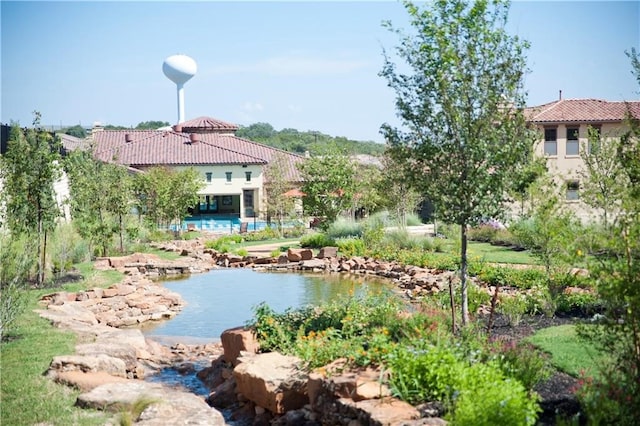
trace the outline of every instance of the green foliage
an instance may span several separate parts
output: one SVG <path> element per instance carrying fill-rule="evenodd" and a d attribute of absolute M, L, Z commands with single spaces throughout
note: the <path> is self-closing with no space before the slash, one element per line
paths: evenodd
<path fill-rule="evenodd" d="M 388 26 L 400 36 L 400 44 L 395 50 L 396 56 L 403 60 L 409 72 L 405 75 L 385 54 L 385 64 L 381 74 L 396 93 L 396 106 L 406 132 L 384 124 L 382 131 L 391 146 L 390 153 L 396 160 L 419 172 L 413 174 L 414 187 L 422 190 L 434 204 L 439 218 L 447 222 L 458 224 L 461 229 L 460 271 L 463 302 L 461 306 L 463 325 L 468 321 L 466 290 L 467 258 L 466 226 L 478 223 L 483 217 L 500 217 L 506 192 L 512 180 L 512 172 L 519 166 L 527 163 L 535 138 L 527 128 L 523 112 L 525 97 L 522 89 L 528 44 L 505 31 L 509 5 L 508 1 L 478 1 L 470 4 L 462 0 L 437 1 L 421 8 L 409 2 L 404 3 L 414 32 L 408 34 Z"/>
<path fill-rule="evenodd" d="M 324 155 L 312 157 L 303 162 L 298 163 L 298 167 L 302 176 L 303 181 L 302 190 L 305 194 L 303 198 L 303 205 L 306 216 L 319 216 L 324 219 L 320 224 L 321 228 L 326 228 L 329 224 L 333 223 L 341 212 L 352 206 L 356 187 L 356 164 L 342 151 L 335 147 L 330 147 Z"/>
<path fill-rule="evenodd" d="M 209 240 L 205 242 L 205 247 L 211 249 L 215 250 L 222 253 L 231 252 L 234 245 L 239 244 L 243 242 L 243 237 L 237 234 L 230 235 L 225 235 L 220 237 L 213 240 Z"/>
<path fill-rule="evenodd" d="M 165 121 L 147 121 L 143 122 L 139 122 L 135 128 L 137 130 L 155 130 L 164 127 L 170 126 L 170 123 Z"/>
<path fill-rule="evenodd" d="M 489 285 L 511 286 L 520 289 L 529 289 L 538 286 L 542 286 L 546 284 L 547 278 L 545 273 L 539 269 L 533 268 L 526 268 L 520 269 L 500 267 L 485 266 L 478 276 L 480 280 Z"/>
<path fill-rule="evenodd" d="M 262 241 L 275 239 L 279 237 L 277 230 L 271 227 L 266 227 L 265 229 L 258 231 L 250 232 L 244 235 L 244 240 L 249 242 L 250 241 Z"/>
<path fill-rule="evenodd" d="M 308 234 L 304 236 L 300 239 L 300 243 L 301 247 L 320 248 L 330 246 L 337 246 L 336 241 L 330 238 L 323 233 L 317 232 L 319 233 L 314 233 Z"/>
<path fill-rule="evenodd" d="M 339 249 L 340 254 L 347 257 L 360 256 L 364 256 L 366 252 L 365 244 L 363 240 L 358 238 L 344 238 L 337 241 L 337 245 Z"/>
<path fill-rule="evenodd" d="M 566 210 L 560 200 L 557 185 L 550 179 L 542 179 L 533 186 L 532 192 L 533 206 L 530 218 L 512 224 L 509 229 L 517 238 L 521 245 L 531 251 L 532 255 L 539 259 L 550 279 L 556 267 L 570 262 L 574 259 L 577 249 L 573 246 L 579 225 L 575 217 L 570 211 Z"/>
<path fill-rule="evenodd" d="M 455 407 L 450 416 L 453 424 L 458 425 L 480 426 L 505 425 L 536 425 L 537 416 L 540 409 L 537 394 L 529 394 L 522 384 L 515 380 L 503 377 L 498 368 L 491 364 L 473 364 L 468 368 L 464 369 L 459 380 L 459 394 L 455 400 Z"/>
<path fill-rule="evenodd" d="M 73 225 L 69 224 L 60 224 L 56 229 L 52 239 L 50 253 L 53 273 L 57 277 L 72 269 L 73 265 L 79 263 L 91 260 L 91 254 L 87 242 L 81 238 L 79 234 L 74 229 Z"/>
<path fill-rule="evenodd" d="M 34 112 L 33 128 L 23 130 L 16 124 L 11 127 L 7 151 L 0 159 L 0 181 L 4 182 L 0 195 L 0 205 L 4 205 L 6 226 L 14 235 L 27 235 L 37 240 L 38 268 L 36 279 L 37 285 L 43 285 L 45 278 L 45 268 L 47 248 L 47 236 L 55 227 L 55 220 L 60 214 L 60 209 L 55 199 L 54 184 L 61 174 L 59 163 L 60 139 L 38 128 L 40 124 L 40 113 Z"/>
<path fill-rule="evenodd" d="M 391 372 L 390 381 L 393 390 L 403 399 L 413 404 L 436 400 L 443 401 L 450 412 L 447 417 L 455 424 L 484 425 L 506 424 L 534 425 L 539 409 L 536 396 L 528 393 L 522 384 L 516 380 L 505 377 L 497 364 L 470 363 L 451 347 L 445 345 L 419 344 L 412 347 L 397 346 L 387 361 Z"/>
<path fill-rule="evenodd" d="M 82 139 L 86 137 L 86 131 L 84 127 L 80 125 L 76 125 L 61 130 L 61 134 L 62 133 Z"/>
<path fill-rule="evenodd" d="M 27 279 L 33 266 L 36 261 L 33 248 L 33 242 L 24 238 L 10 238 L 6 233 L 0 233 L 0 341 L 13 331 L 13 323 L 25 309 L 27 301 L 27 294 L 28 286 Z"/>
<path fill-rule="evenodd" d="M 162 226 L 167 227 L 175 223 L 179 229 L 183 219 L 188 215 L 189 209 L 197 204 L 199 197 L 198 193 L 202 188 L 204 183 L 199 173 L 193 167 L 180 170 L 162 167 L 155 167 L 136 175 L 134 181 L 134 189 L 138 212 L 144 215 L 150 224 L 154 226 Z"/>
<path fill-rule="evenodd" d="M 520 323 L 524 314 L 528 312 L 529 305 L 525 295 L 518 293 L 513 295 L 500 297 L 498 308 L 498 312 L 505 316 L 510 326 L 517 327 Z"/>
<path fill-rule="evenodd" d="M 263 143 L 267 145 L 287 151 L 302 154 L 308 151 L 312 155 L 321 155 L 325 146 L 331 144 L 341 145 L 350 155 L 357 154 L 380 155 L 384 150 L 384 145 L 369 141 L 356 141 L 348 139 L 344 137 L 335 137 L 324 134 L 317 131 L 299 131 L 295 129 L 287 128 L 277 131 L 268 123 L 255 123 L 237 130 L 236 136 Z"/>
<path fill-rule="evenodd" d="M 330 238 L 335 240 L 343 238 L 361 237 L 363 232 L 363 224 L 350 219 L 340 218 L 330 224 L 326 231 L 326 235 Z"/>
<path fill-rule="evenodd" d="M 506 376 L 516 379 L 525 386 L 528 391 L 532 391 L 537 384 L 547 379 L 551 376 L 552 372 L 547 355 L 543 353 L 530 343 L 521 341 L 519 342 L 509 339 L 502 340 L 498 339 L 488 347 L 488 359 L 495 361 Z"/>
<path fill-rule="evenodd" d="M 278 233 L 282 235 L 284 222 L 295 216 L 295 198 L 284 195 L 287 191 L 291 189 L 291 184 L 287 178 L 286 171 L 288 167 L 287 162 L 283 154 L 277 153 L 264 169 L 264 181 L 269 183 L 265 188 L 266 192 L 266 212 L 267 216 L 275 220 Z"/>
<path fill-rule="evenodd" d="M 125 167 L 115 164 L 101 162 L 94 158 L 92 152 L 76 150 L 67 157 L 65 163 L 65 168 L 69 176 L 71 195 L 71 208 L 75 226 L 79 234 L 93 246 L 99 249 L 101 255 L 106 256 L 112 247 L 114 236 L 119 235 L 119 252 L 124 252 L 125 224 L 133 202 L 132 181 Z"/>
<path fill-rule="evenodd" d="M 531 343 L 540 349 L 551 355 L 550 361 L 553 366 L 575 377 L 579 376 L 581 372 L 585 372 L 590 376 L 599 375 L 600 365 L 604 364 L 607 358 L 607 353 L 600 351 L 577 333 L 575 325 L 561 325 L 542 329 L 535 332 L 533 336 L 527 337 L 526 341 Z M 588 324 L 580 327 L 588 327 L 593 328 L 593 324 Z"/>

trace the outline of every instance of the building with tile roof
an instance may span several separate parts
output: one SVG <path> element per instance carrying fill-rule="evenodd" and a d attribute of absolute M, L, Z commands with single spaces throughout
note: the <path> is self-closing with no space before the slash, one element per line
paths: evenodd
<path fill-rule="evenodd" d="M 204 227 L 202 219 L 228 218 L 250 221 L 262 216 L 266 199 L 265 187 L 269 185 L 263 169 L 278 155 L 286 159 L 285 177 L 295 187 L 302 181 L 296 165 L 305 157 L 234 136 L 238 126 L 208 117 L 200 117 L 165 129 L 155 130 L 106 130 L 99 128 L 94 129 L 90 138 L 96 159 L 122 164 L 140 170 L 158 166 L 163 166 L 180 169 L 193 166 L 201 175 L 205 186 L 200 193 L 200 204 L 193 209 L 192 217 L 186 220 L 199 228 Z"/>
<path fill-rule="evenodd" d="M 535 153 L 546 158 L 549 171 L 563 182 L 566 201 L 583 221 L 588 221 L 596 218 L 598 213 L 587 207 L 580 199 L 580 190 L 581 186 L 580 173 L 584 166 L 580 153 L 588 149 L 588 141 L 589 127 L 597 130 L 602 137 L 618 137 L 627 129 L 626 120 L 629 114 L 636 119 L 640 119 L 640 101 L 619 102 L 594 99 L 561 99 L 537 106 L 524 109 L 527 122 L 539 129 L 540 139 L 535 149 Z"/>

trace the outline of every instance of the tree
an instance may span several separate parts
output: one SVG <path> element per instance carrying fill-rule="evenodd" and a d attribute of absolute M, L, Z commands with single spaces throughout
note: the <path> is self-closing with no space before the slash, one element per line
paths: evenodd
<path fill-rule="evenodd" d="M 34 111 L 33 128 L 23 130 L 17 125 L 12 126 L 7 152 L 1 159 L 0 178 L 4 183 L 0 204 L 4 202 L 6 214 L 6 222 L 10 231 L 17 236 L 24 235 L 37 236 L 38 270 L 36 280 L 37 285 L 44 284 L 47 246 L 47 236 L 55 227 L 55 219 L 61 214 L 55 198 L 54 183 L 60 176 L 59 160 L 60 143 L 57 137 L 39 128 L 41 115 Z"/>
<path fill-rule="evenodd" d="M 176 222 L 178 231 L 184 218 L 189 214 L 189 209 L 194 207 L 199 199 L 198 192 L 203 188 L 204 183 L 199 173 L 193 167 L 180 170 L 164 167 L 154 167 L 135 176 L 134 189 L 138 211 L 146 216 L 147 220 L 155 226 L 159 225 L 169 227 Z"/>
<path fill-rule="evenodd" d="M 384 206 L 388 209 L 393 212 L 401 226 L 406 226 L 406 216 L 410 213 L 414 213 L 423 197 L 413 185 L 413 174 L 411 170 L 406 168 L 406 164 L 396 161 L 393 156 L 388 155 L 382 158 L 383 167 L 381 179 L 379 183 L 381 192 L 385 197 L 385 201 Z"/>
<path fill-rule="evenodd" d="M 79 138 L 85 138 L 86 136 L 86 132 L 84 128 L 80 125 L 76 125 L 63 129 L 61 132 L 65 134 Z"/>
<path fill-rule="evenodd" d="M 356 167 L 352 160 L 345 154 L 339 151 L 336 147 L 332 147 L 323 155 L 310 158 L 298 164 L 303 180 L 302 190 L 305 194 L 303 198 L 303 207 L 306 214 L 323 218 L 322 227 L 326 227 L 333 223 L 340 213 L 352 206 L 355 188 Z"/>
<path fill-rule="evenodd" d="M 170 126 L 170 123 L 165 121 L 144 121 L 146 122 L 141 122 L 134 128 L 137 130 L 155 130 L 164 127 Z"/>
<path fill-rule="evenodd" d="M 285 172 L 288 166 L 286 159 L 282 154 L 277 154 L 265 168 L 264 170 L 266 186 L 266 212 L 268 217 L 275 218 L 277 226 L 278 232 L 282 234 L 283 222 L 286 218 L 291 216 L 294 209 L 294 198 L 289 196 L 284 195 L 287 191 L 291 189 L 291 184 L 286 178 Z"/>
<path fill-rule="evenodd" d="M 80 235 L 91 243 L 100 248 L 102 255 L 107 256 L 114 235 L 118 233 L 120 242 L 119 246 L 120 252 L 124 252 L 124 219 L 130 213 L 133 196 L 131 178 L 126 168 L 118 164 L 106 163 L 95 159 L 90 151 L 77 150 L 70 153 L 65 162 L 66 169 L 69 176 L 71 195 L 71 205 L 74 225 Z"/>
<path fill-rule="evenodd" d="M 526 153 L 533 141 L 526 137 L 526 127 L 522 110 L 525 104 L 522 88 L 527 44 L 505 31 L 509 2 L 502 0 L 480 0 L 472 4 L 459 0 L 436 0 L 423 10 L 409 2 L 405 3 L 415 33 L 406 34 L 387 23 L 388 27 L 400 36 L 400 44 L 396 49 L 397 56 L 405 62 L 410 73 L 401 73 L 385 51 L 385 64 L 381 73 L 396 92 L 396 105 L 404 131 L 384 124 L 382 130 L 397 159 L 409 162 L 415 171 L 415 179 L 433 202 L 442 220 L 459 225 L 461 230 L 460 272 L 462 299 L 462 324 L 468 323 L 467 277 L 467 228 L 483 218 L 500 216 L 511 171 L 526 158 Z"/>
<path fill-rule="evenodd" d="M 622 193 L 629 184 L 623 171 L 617 155 L 620 148 L 620 138 L 613 135 L 602 135 L 595 129 L 590 127 L 588 135 L 588 145 L 579 152 L 585 166 L 580 172 L 583 184 L 581 198 L 587 205 L 602 210 L 602 221 L 605 229 L 608 229 L 611 216 L 618 207 L 616 206 Z"/>
<path fill-rule="evenodd" d="M 627 129 L 617 142 L 616 166 L 619 170 L 619 181 L 627 184 L 611 193 L 615 198 L 616 214 L 611 218 L 606 241 L 606 256 L 591 257 L 589 263 L 589 277 L 596 286 L 598 294 L 604 303 L 604 312 L 591 325 L 578 328 L 580 334 L 590 339 L 608 356 L 601 366 L 602 372 L 600 379 L 593 382 L 582 395 L 590 424 L 605 424 L 635 425 L 640 417 L 640 119 L 628 110 Z M 627 54 L 631 60 L 632 69 L 640 87 L 640 55 L 633 49 Z M 604 174 L 599 177 L 608 181 L 609 176 Z"/>

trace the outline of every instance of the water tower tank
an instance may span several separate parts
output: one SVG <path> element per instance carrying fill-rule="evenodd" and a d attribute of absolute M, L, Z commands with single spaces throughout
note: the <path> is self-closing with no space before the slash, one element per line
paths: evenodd
<path fill-rule="evenodd" d="M 165 76 L 175 83 L 177 87 L 178 105 L 178 123 L 181 123 L 185 121 L 184 106 L 184 92 L 183 85 L 195 75 L 197 71 L 197 67 L 196 63 L 193 59 L 185 55 L 179 54 L 167 57 L 163 63 L 163 72 Z"/>

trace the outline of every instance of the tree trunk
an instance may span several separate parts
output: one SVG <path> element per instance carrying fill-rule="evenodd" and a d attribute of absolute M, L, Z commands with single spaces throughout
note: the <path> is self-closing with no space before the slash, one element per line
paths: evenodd
<path fill-rule="evenodd" d="M 45 230 L 44 232 L 43 239 L 42 258 L 41 262 L 42 266 L 41 271 L 40 270 L 41 275 L 39 279 L 40 284 L 43 284 L 45 279 L 46 254 L 47 250 L 47 231 Z"/>
<path fill-rule="evenodd" d="M 460 267 L 461 289 L 461 295 L 462 317 L 461 322 L 463 327 L 467 325 L 469 321 L 468 302 L 467 279 L 467 228 L 466 224 L 461 224 L 461 258 Z"/>
<path fill-rule="evenodd" d="M 122 215 L 119 215 L 119 233 L 120 253 L 124 253 L 123 234 L 123 219 Z"/>
<path fill-rule="evenodd" d="M 37 272 L 36 283 L 37 287 L 40 287 L 43 283 L 43 277 L 42 279 L 43 274 L 42 272 L 44 268 L 43 253 L 42 241 L 43 223 L 41 211 L 39 207 L 38 208 L 38 254 L 37 252 L 38 258 L 38 268 Z"/>

